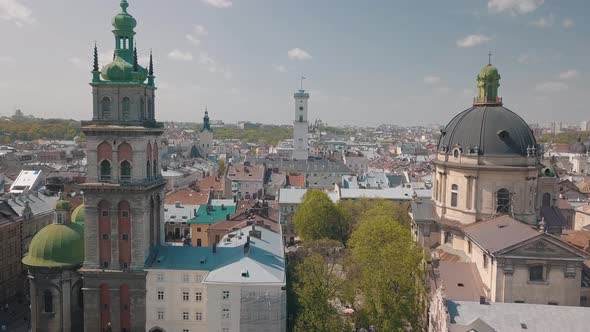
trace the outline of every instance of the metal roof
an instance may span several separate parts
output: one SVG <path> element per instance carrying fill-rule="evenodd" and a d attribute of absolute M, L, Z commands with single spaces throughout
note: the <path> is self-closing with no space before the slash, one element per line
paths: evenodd
<path fill-rule="evenodd" d="M 448 309 L 451 320 L 450 331 L 462 331 L 457 327 L 468 325 L 479 319 L 497 331 L 508 332 L 520 332 L 524 331 L 549 332 L 557 331 L 578 332 L 587 332 L 590 325 L 590 308 L 584 307 L 562 306 L 531 304 L 505 303 L 488 303 L 483 305 L 478 302 L 472 301 L 452 301 L 447 301 Z"/>
<path fill-rule="evenodd" d="M 479 147 L 479 155 L 514 155 L 527 156 L 527 148 L 536 145 L 536 141 L 529 126 L 520 116 L 506 108 L 499 106 L 474 106 L 458 114 L 458 115 L 451 120 L 444 130 L 438 144 L 438 150 L 441 151 L 447 149 L 448 153 L 452 153 L 452 149 L 459 145 L 465 149 Z"/>
<path fill-rule="evenodd" d="M 497 218 L 486 221 L 476 223 L 465 228 L 464 229 L 465 234 L 480 246 L 492 253 L 494 253 L 532 238 L 541 234 L 529 225 L 527 225 L 508 216 L 504 215 Z"/>

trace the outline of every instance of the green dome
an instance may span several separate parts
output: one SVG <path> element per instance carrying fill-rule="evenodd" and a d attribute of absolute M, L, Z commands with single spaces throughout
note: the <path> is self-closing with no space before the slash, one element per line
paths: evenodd
<path fill-rule="evenodd" d="M 85 205 L 81 204 L 83 205 L 78 206 L 72 213 L 71 216 L 71 220 L 73 223 L 77 223 L 83 225 L 85 222 Z"/>
<path fill-rule="evenodd" d="M 480 78 L 493 77 L 499 77 L 499 73 L 497 68 L 494 66 L 490 64 L 488 64 L 481 69 L 480 74 L 479 73 Z"/>
<path fill-rule="evenodd" d="M 141 82 L 145 81 L 147 79 L 148 73 L 146 69 L 139 65 L 137 73 L 133 72 L 133 64 L 127 61 L 121 57 L 117 55 L 111 63 L 106 65 L 102 68 L 101 73 L 102 78 L 109 81 L 130 82 L 138 81 Z M 135 73 L 137 76 L 135 78 Z"/>
<path fill-rule="evenodd" d="M 42 267 L 55 268 L 75 266 L 82 264 L 84 257 L 84 244 L 83 225 L 76 223 L 64 224 L 66 225 L 54 224 L 50 224 L 39 231 L 33 238 L 29 247 L 29 252 L 22 261 L 25 265 L 36 267 Z"/>
<path fill-rule="evenodd" d="M 121 3 L 122 12 L 118 14 L 112 19 L 112 23 L 113 27 L 117 30 L 133 30 L 137 25 L 137 21 L 131 15 L 127 13 L 128 4 L 126 0 L 123 0 Z"/>
<path fill-rule="evenodd" d="M 57 201 L 55 206 L 55 210 L 63 210 L 68 211 L 71 209 L 71 205 L 70 202 L 64 199 L 61 199 Z"/>

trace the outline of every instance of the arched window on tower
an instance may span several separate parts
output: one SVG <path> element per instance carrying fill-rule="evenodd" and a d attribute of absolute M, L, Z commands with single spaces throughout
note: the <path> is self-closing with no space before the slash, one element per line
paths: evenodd
<path fill-rule="evenodd" d="M 451 207 L 457 207 L 458 201 L 458 185 L 454 184 L 451 187 Z"/>
<path fill-rule="evenodd" d="M 120 172 L 120 178 L 122 182 L 129 182 L 131 179 L 131 165 L 129 161 L 125 160 L 122 163 L 121 161 Z"/>
<path fill-rule="evenodd" d="M 507 189 L 503 188 L 497 191 L 496 196 L 496 206 L 497 204 L 496 212 L 500 214 L 509 214 L 511 211 L 511 195 L 510 193 Z"/>
<path fill-rule="evenodd" d="M 53 311 L 53 296 L 50 290 L 45 290 L 43 294 L 44 302 L 44 312 L 48 313 L 52 313 Z"/>
<path fill-rule="evenodd" d="M 109 182 L 111 179 L 111 165 L 110 161 L 106 160 L 103 160 L 100 164 L 100 172 L 99 181 L 102 182 Z"/>
<path fill-rule="evenodd" d="M 158 165 L 157 161 L 154 160 L 153 165 L 153 176 L 154 178 L 158 178 L 158 173 L 159 175 L 158 169 Z"/>
<path fill-rule="evenodd" d="M 125 120 L 129 120 L 131 116 L 130 107 L 130 100 L 128 97 L 124 97 L 122 100 L 122 119 Z"/>
<path fill-rule="evenodd" d="M 299 116 L 299 122 L 303 122 L 303 116 Z"/>
<path fill-rule="evenodd" d="M 106 96 L 102 98 L 101 103 L 101 108 L 102 118 L 105 119 L 110 119 L 111 117 L 111 99 L 108 97 Z"/>

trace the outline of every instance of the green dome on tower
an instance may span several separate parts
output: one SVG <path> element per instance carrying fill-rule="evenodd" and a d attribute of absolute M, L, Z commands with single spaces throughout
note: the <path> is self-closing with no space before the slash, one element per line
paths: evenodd
<path fill-rule="evenodd" d="M 85 222 L 85 205 L 83 204 L 74 209 L 74 210 L 71 215 L 71 219 L 72 223 L 75 223 L 83 225 Z"/>
<path fill-rule="evenodd" d="M 26 265 L 34 267 L 60 268 L 76 266 L 82 264 L 84 259 L 84 244 L 83 225 L 76 223 L 71 223 L 67 224 L 51 224 L 45 227 L 35 235 L 30 244 L 28 253 L 22 261 Z"/>
<path fill-rule="evenodd" d="M 499 74 L 498 69 L 494 66 L 490 64 L 488 64 L 482 68 L 479 74 L 479 77 L 482 78 L 498 78 L 499 80 Z"/>
<path fill-rule="evenodd" d="M 70 212 L 71 206 L 70 202 L 62 198 L 61 199 L 57 201 L 55 206 L 55 210 L 62 210 Z"/>
<path fill-rule="evenodd" d="M 113 27 L 117 30 L 133 30 L 137 26 L 137 22 L 134 17 L 127 13 L 127 9 L 129 5 L 126 0 L 122 0 L 121 3 L 122 12 L 118 14 L 112 19 L 112 23 Z"/>

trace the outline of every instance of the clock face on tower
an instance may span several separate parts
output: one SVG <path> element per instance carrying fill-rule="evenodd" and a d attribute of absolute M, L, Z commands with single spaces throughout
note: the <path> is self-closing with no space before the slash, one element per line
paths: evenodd
<path fill-rule="evenodd" d="M 302 106 L 298 108 L 300 109 L 298 110 L 303 111 L 304 109 L 304 107 Z"/>

